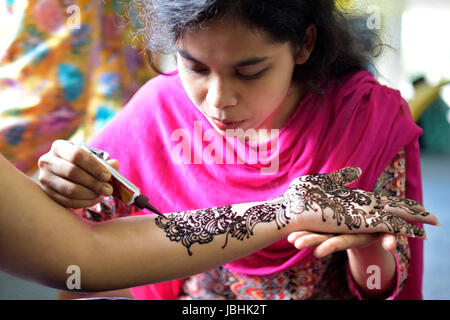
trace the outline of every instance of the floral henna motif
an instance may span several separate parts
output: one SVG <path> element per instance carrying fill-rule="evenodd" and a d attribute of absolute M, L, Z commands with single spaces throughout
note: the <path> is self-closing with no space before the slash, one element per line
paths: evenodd
<path fill-rule="evenodd" d="M 388 229 L 390 231 L 394 233 L 400 233 L 404 229 L 407 234 L 417 236 L 423 236 L 424 232 L 422 228 L 408 223 L 404 220 L 398 217 L 388 213 L 384 211 L 372 210 L 369 214 L 377 216 L 373 218 L 371 225 L 375 227 L 380 224 L 384 224 Z"/>
<path fill-rule="evenodd" d="M 426 211 L 415 209 L 413 207 L 421 206 L 421 203 L 408 199 L 401 198 L 394 196 L 385 196 L 384 199 L 380 193 L 377 193 L 373 195 L 375 196 L 377 205 L 373 208 L 378 209 L 383 209 L 387 206 L 402 209 L 413 216 L 420 215 L 424 217 L 429 216 L 430 213 Z"/>
<path fill-rule="evenodd" d="M 226 247 L 230 236 L 242 241 L 251 236 L 256 225 L 260 223 L 270 223 L 275 221 L 277 228 L 280 229 L 288 224 L 291 216 L 301 214 L 307 211 L 321 214 L 323 223 L 327 221 L 325 211 L 332 212 L 332 219 L 336 221 L 338 226 L 345 224 L 349 230 L 355 229 L 376 227 L 381 224 L 385 225 L 390 232 L 399 233 L 404 230 L 408 235 L 417 236 L 424 236 L 424 231 L 420 227 L 409 224 L 404 220 L 384 210 L 386 205 L 403 209 L 412 214 L 425 216 L 428 214 L 409 208 L 420 204 L 411 200 L 392 197 L 383 197 L 376 193 L 370 193 L 342 186 L 356 180 L 360 173 L 354 168 L 347 168 L 334 173 L 325 175 L 310 175 L 298 178 L 293 181 L 286 193 L 270 202 L 253 206 L 240 215 L 234 211 L 232 205 L 173 214 L 169 214 L 164 217 L 157 217 L 155 221 L 158 227 L 162 228 L 171 241 L 181 242 L 188 249 L 188 254 L 192 255 L 190 248 L 195 243 L 203 244 L 211 242 L 215 236 L 226 234 L 226 239 L 222 248 Z"/>
<path fill-rule="evenodd" d="M 156 217 L 156 224 L 165 231 L 167 237 L 172 241 L 181 242 L 187 249 L 189 255 L 192 255 L 190 248 L 194 243 L 202 244 L 211 242 L 214 236 L 226 234 L 225 244 L 221 248 L 225 248 L 228 242 L 228 237 L 230 236 L 241 241 L 253 235 L 254 227 L 259 223 L 269 223 L 275 221 L 279 230 L 288 223 L 289 218 L 285 213 L 285 206 L 280 200 L 271 204 L 257 205 L 246 210 L 243 216 L 233 212 L 231 205 L 216 208 L 193 211 L 188 211 L 182 214 L 170 214 L 165 217 Z"/>
<path fill-rule="evenodd" d="M 307 182 L 313 185 L 319 186 L 319 188 L 323 190 L 327 193 L 335 197 L 335 198 L 339 198 L 347 202 L 356 202 L 359 206 L 367 205 L 371 205 L 371 200 L 369 196 L 363 192 L 358 190 L 353 189 L 344 186 L 340 183 L 346 184 L 352 181 L 356 180 L 355 176 L 350 173 L 342 174 L 343 178 L 335 173 L 332 173 L 328 175 L 310 175 L 303 177 L 299 178 L 300 181 Z"/>
<path fill-rule="evenodd" d="M 391 232 L 400 233 L 403 229 L 408 235 L 419 236 L 423 236 L 424 232 L 422 228 L 409 224 L 404 220 L 384 210 L 387 205 L 391 207 L 399 208 L 412 215 L 417 215 L 426 216 L 430 213 L 411 208 L 422 204 L 412 200 L 399 198 L 394 196 L 388 196 L 383 198 L 380 193 L 369 193 L 359 190 L 349 188 L 340 184 L 348 184 L 357 179 L 357 173 L 354 168 L 347 168 L 328 175 L 310 175 L 298 178 L 296 183 L 290 185 L 295 191 L 288 193 L 291 202 L 298 198 L 305 199 L 305 206 L 303 209 L 311 209 L 322 212 L 322 221 L 326 221 L 324 213 L 325 209 L 330 209 L 333 213 L 332 217 L 340 226 L 343 221 L 350 231 L 353 228 L 359 229 L 363 224 L 365 228 L 375 227 L 383 223 Z M 371 206 L 374 210 L 365 211 L 356 207 L 356 205 L 360 207 Z M 302 208 L 296 207 L 293 209 L 298 213 L 302 213 Z M 371 199 L 370 194 L 374 198 L 375 202 Z M 314 204 L 318 205 L 318 209 Z"/>
<path fill-rule="evenodd" d="M 292 205 L 291 210 L 296 214 L 300 214 L 306 210 L 320 211 L 321 213 L 323 222 L 326 222 L 325 210 L 330 209 L 333 214 L 332 218 L 336 220 L 338 227 L 344 222 L 349 229 L 355 228 L 359 229 L 363 223 L 366 228 L 370 226 L 365 219 L 369 215 L 364 211 L 354 207 L 353 203 L 362 203 L 366 205 L 370 205 L 370 198 L 363 197 L 363 193 L 347 188 L 344 193 L 338 189 L 346 187 L 336 186 L 334 191 L 330 188 L 330 184 L 326 185 L 327 192 L 323 191 L 323 186 L 323 181 L 319 183 L 322 187 L 315 187 L 310 184 L 315 184 L 317 177 L 310 179 L 307 175 L 304 180 L 301 177 L 300 181 L 307 181 L 310 183 L 302 183 L 291 186 L 291 190 L 288 194 L 291 203 L 295 203 L 299 199 L 303 199 L 303 205 Z M 347 192 L 347 196 L 343 195 Z"/>

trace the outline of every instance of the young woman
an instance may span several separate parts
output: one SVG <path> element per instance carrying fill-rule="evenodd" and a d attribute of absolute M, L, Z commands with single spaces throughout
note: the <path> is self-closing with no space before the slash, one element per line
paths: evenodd
<path fill-rule="evenodd" d="M 279 198 L 294 178 L 314 173 L 328 173 L 353 165 L 362 168 L 361 179 L 349 186 L 368 192 L 382 189 L 391 195 L 422 201 L 418 141 L 421 131 L 413 122 L 407 104 L 398 91 L 380 85 L 365 68 L 371 60 L 351 33 L 345 17 L 337 11 L 333 0 L 135 1 L 143 37 L 152 52 L 175 52 L 178 70 L 147 82 L 123 110 L 90 144 L 111 154 L 121 165 L 121 172 L 141 189 L 163 213 Z M 362 232 L 367 221 L 387 208 L 420 216 L 415 201 L 402 201 L 401 208 L 389 201 L 376 200 L 373 193 L 334 192 L 332 187 L 321 198 L 344 201 L 338 206 L 318 199 L 316 193 L 308 189 L 303 196 L 318 219 L 289 238 L 239 260 L 180 281 L 131 289 L 136 299 L 311 299 L 311 298 L 421 298 L 422 239 L 384 238 L 389 244 L 381 245 L 380 237 L 344 234 Z M 105 181 L 93 171 L 93 161 L 68 142 L 58 142 L 40 160 L 42 188 L 54 199 L 68 208 L 82 208 L 98 202 L 98 196 L 112 191 L 101 191 Z M 370 266 L 379 266 L 381 283 L 373 287 L 368 285 Z M 185 245 L 201 241 L 177 237 L 169 232 L 166 236 Z M 329 226 L 345 226 L 338 236 Z M 390 231 L 398 224 L 390 218 Z M 198 229 L 211 227 L 199 221 Z M 367 204 L 378 201 L 374 208 Z"/>

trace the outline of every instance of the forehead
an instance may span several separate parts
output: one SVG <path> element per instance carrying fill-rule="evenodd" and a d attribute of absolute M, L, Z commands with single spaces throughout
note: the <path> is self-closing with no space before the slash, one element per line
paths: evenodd
<path fill-rule="evenodd" d="M 177 48 L 189 53 L 193 57 L 202 62 L 209 60 L 213 60 L 218 63 L 225 63 L 227 64 L 251 57 L 258 56 L 275 56 L 284 52 L 290 52 L 290 45 L 287 43 L 275 43 L 266 32 L 252 28 L 238 21 L 229 19 L 224 20 L 210 23 L 205 27 L 196 27 L 195 29 L 185 32 L 177 41 Z"/>

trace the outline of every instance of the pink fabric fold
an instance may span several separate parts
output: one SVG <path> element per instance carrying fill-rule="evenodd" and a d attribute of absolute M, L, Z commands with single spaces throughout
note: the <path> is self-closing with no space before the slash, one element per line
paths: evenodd
<path fill-rule="evenodd" d="M 287 190 L 290 182 L 297 177 L 314 173 L 327 173 L 349 166 L 359 166 L 363 172 L 360 179 L 350 187 L 371 191 L 381 173 L 399 151 L 405 147 L 407 163 L 407 197 L 422 202 L 419 154 L 417 140 L 422 131 L 412 120 L 408 105 L 399 92 L 379 84 L 368 71 L 358 71 L 331 83 L 323 98 L 310 92 L 306 94 L 285 125 L 276 137 L 266 143 L 240 142 L 236 139 L 219 135 L 189 99 L 178 76 L 158 76 L 143 86 L 127 105 L 90 144 L 106 151 L 121 163 L 121 172 L 138 186 L 144 194 L 150 197 L 151 203 L 163 212 L 174 212 L 220 206 L 236 203 L 268 200 L 277 197 Z M 246 257 L 229 263 L 225 267 L 235 272 L 257 275 L 265 275 L 279 272 L 314 259 L 312 253 L 313 249 L 297 250 L 285 240 Z M 399 297 L 421 299 L 422 263 L 422 240 L 411 240 L 412 258 L 409 276 Z M 182 286 L 182 280 L 132 288 L 133 295 L 139 299 L 176 299 Z M 192 147 L 186 152 L 181 152 L 179 147 L 182 142 Z M 214 155 L 204 150 L 211 150 L 211 146 L 216 146 Z M 268 167 L 272 167 L 270 174 L 261 174 Z M 264 158 L 259 150 L 269 150 Z M 258 159 L 241 163 L 238 159 Z M 277 171 L 272 168 L 277 161 Z M 195 256 L 195 246 L 192 250 Z"/>

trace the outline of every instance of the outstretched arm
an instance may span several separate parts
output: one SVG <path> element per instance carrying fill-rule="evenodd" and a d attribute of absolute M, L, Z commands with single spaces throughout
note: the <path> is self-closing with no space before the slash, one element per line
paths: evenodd
<path fill-rule="evenodd" d="M 293 228 L 284 228 L 279 224 L 287 222 L 281 211 L 281 206 L 273 201 L 232 205 L 224 207 L 168 214 L 166 218 L 159 218 L 155 215 L 122 218 L 98 224 L 94 224 L 80 218 L 54 202 L 32 181 L 12 166 L 7 160 L 0 156 L 0 248 L 0 269 L 17 276 L 36 281 L 55 288 L 67 289 L 66 282 L 68 277 L 67 268 L 73 264 L 81 269 L 81 291 L 102 291 L 129 287 L 180 278 L 218 266 L 251 253 L 286 237 Z"/>
<path fill-rule="evenodd" d="M 372 195 L 359 190 L 352 190 L 342 186 L 356 180 L 361 170 L 354 168 L 346 168 L 334 173 L 323 175 L 311 175 L 295 179 L 284 194 L 272 200 L 166 214 L 164 218 L 153 215 L 130 217 L 94 224 L 82 220 L 54 202 L 33 182 L 14 168 L 4 158 L 0 157 L 0 243 L 0 269 L 57 288 L 66 289 L 67 267 L 74 264 L 81 269 L 81 291 L 102 291 L 128 287 L 180 278 L 209 269 L 239 258 L 284 238 L 291 232 L 302 230 L 339 233 L 370 233 L 382 231 L 424 237 L 424 230 L 407 223 L 394 212 L 378 209 L 367 215 L 361 208 L 374 203 Z M 418 219 L 429 223 L 431 216 Z"/>

